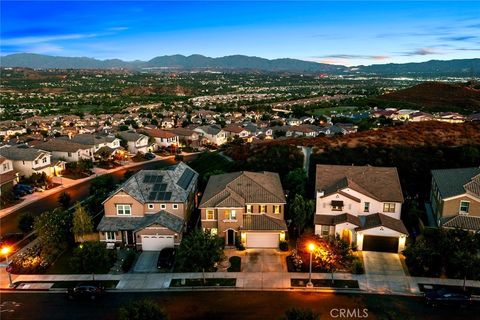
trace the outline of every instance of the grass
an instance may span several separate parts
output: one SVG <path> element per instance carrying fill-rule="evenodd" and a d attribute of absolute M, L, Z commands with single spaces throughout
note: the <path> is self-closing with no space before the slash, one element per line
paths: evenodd
<path fill-rule="evenodd" d="M 334 280 L 333 284 L 331 279 L 312 279 L 313 287 L 340 288 L 357 289 L 359 288 L 358 281 L 354 280 Z M 291 279 L 291 286 L 294 287 L 306 287 L 306 285 L 308 281 L 308 279 Z"/>
<path fill-rule="evenodd" d="M 189 163 L 190 167 L 191 167 L 201 175 L 216 170 L 222 170 L 228 172 L 233 164 L 224 157 L 220 155 L 216 152 L 206 152 L 199 155 L 196 159 Z"/>
<path fill-rule="evenodd" d="M 420 283 L 418 284 L 420 292 L 427 292 L 425 291 L 435 290 L 443 288 L 445 288 L 449 289 L 453 291 L 463 291 L 463 286 L 442 285 L 430 284 Z M 466 291 L 471 293 L 473 295 L 480 295 L 480 288 L 478 287 L 472 287 L 466 286 Z M 428 288 L 424 288 L 427 286 L 432 287 L 432 289 Z"/>
<path fill-rule="evenodd" d="M 227 270 L 229 272 L 240 272 L 241 270 L 241 258 L 237 256 L 233 256 L 229 258 L 229 263 L 230 261 L 231 265 Z"/>
<path fill-rule="evenodd" d="M 53 288 L 72 288 L 81 283 L 81 284 L 88 285 L 95 285 L 102 286 L 106 289 L 115 289 L 119 281 L 117 280 L 107 280 L 103 281 L 56 281 L 52 287 Z"/>
<path fill-rule="evenodd" d="M 73 256 L 73 249 L 75 248 L 69 248 L 46 270 L 46 274 L 78 274 L 70 265 L 70 260 Z"/>
<path fill-rule="evenodd" d="M 202 287 L 207 286 L 205 287 L 213 286 L 230 287 L 234 287 L 236 284 L 236 279 L 234 278 L 208 278 L 207 280 L 206 278 L 206 283 L 204 283 L 203 279 L 185 279 L 185 284 L 182 284 L 182 279 L 172 279 L 170 285 L 170 287 Z"/>

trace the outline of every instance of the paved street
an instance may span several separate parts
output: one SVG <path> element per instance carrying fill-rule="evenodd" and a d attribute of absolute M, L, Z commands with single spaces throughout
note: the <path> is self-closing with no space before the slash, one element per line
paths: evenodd
<path fill-rule="evenodd" d="M 329 319 L 338 319 L 339 308 L 358 312 L 367 309 L 367 319 L 425 319 L 430 320 L 471 318 L 480 311 L 478 304 L 468 309 L 455 308 L 451 309 L 433 309 L 425 306 L 421 298 L 373 295 L 351 295 L 324 293 L 286 292 L 260 292 L 256 291 L 240 292 L 200 292 L 184 292 L 124 293 L 108 293 L 98 301 L 69 301 L 64 294 L 32 293 L 2 293 L 1 314 L 2 320 L 13 319 L 26 319 L 30 320 L 39 319 L 115 319 L 120 306 L 133 300 L 145 298 L 151 298 L 164 308 L 170 319 L 239 319 L 243 320 L 256 319 L 277 319 L 284 314 L 285 310 L 292 307 L 311 308 L 320 314 L 322 320 Z M 342 319 L 355 319 L 351 317 Z"/>

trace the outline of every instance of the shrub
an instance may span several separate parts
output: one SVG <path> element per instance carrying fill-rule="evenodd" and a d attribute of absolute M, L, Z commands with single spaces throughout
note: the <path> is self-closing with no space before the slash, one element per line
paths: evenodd
<path fill-rule="evenodd" d="M 37 274 L 45 272 L 49 264 L 48 261 L 43 258 L 41 254 L 41 247 L 38 245 L 26 249 L 22 252 L 15 255 L 10 264 L 9 268 L 9 272 L 16 274 Z"/>
<path fill-rule="evenodd" d="M 129 251 L 123 262 L 121 267 L 124 272 L 128 272 L 132 266 L 134 262 L 136 255 L 134 251 Z"/>
<path fill-rule="evenodd" d="M 236 236 L 235 241 L 235 246 L 237 250 L 241 251 L 245 250 L 245 247 L 241 240 L 239 236 Z"/>
<path fill-rule="evenodd" d="M 356 258 L 352 261 L 350 268 L 350 272 L 354 274 L 363 274 L 364 272 L 364 267 L 360 259 Z"/>
<path fill-rule="evenodd" d="M 166 314 L 156 303 L 156 302 L 150 299 L 144 299 L 131 302 L 127 305 L 120 308 L 119 313 L 119 320 L 164 320 L 168 319 Z"/>
<path fill-rule="evenodd" d="M 74 249 L 72 257 L 70 263 L 75 270 L 80 273 L 107 273 L 112 266 L 115 260 L 115 251 L 106 249 L 105 244 L 98 241 L 94 242 L 86 242 L 80 245 Z"/>
<path fill-rule="evenodd" d="M 279 245 L 279 249 L 282 251 L 287 251 L 289 250 L 289 246 L 287 241 L 281 241 Z"/>
<path fill-rule="evenodd" d="M 20 216 L 18 227 L 22 232 L 26 234 L 30 233 L 33 229 L 34 221 L 35 217 L 32 212 L 29 211 L 22 213 Z"/>

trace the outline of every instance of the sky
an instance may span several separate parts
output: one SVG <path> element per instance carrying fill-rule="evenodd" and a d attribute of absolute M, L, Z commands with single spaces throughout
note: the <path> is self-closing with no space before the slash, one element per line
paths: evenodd
<path fill-rule="evenodd" d="M 200 54 L 212 57 L 239 54 L 269 58 L 290 58 L 352 66 L 385 63 L 419 62 L 435 59 L 445 60 L 480 57 L 480 1 L 428 1 L 424 2 L 380 1 L 365 2 L 361 1 L 306 1 L 259 1 L 228 2 L 145 1 L 19 1 L 1 0 L 0 5 L 0 55 L 24 52 L 63 56 L 83 56 L 101 59 L 148 60 L 161 55 L 181 54 L 185 55 Z"/>

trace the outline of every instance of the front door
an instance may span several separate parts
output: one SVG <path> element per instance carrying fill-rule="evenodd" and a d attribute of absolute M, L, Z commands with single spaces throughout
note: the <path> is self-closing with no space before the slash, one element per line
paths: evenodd
<path fill-rule="evenodd" d="M 235 245 L 235 231 L 231 229 L 230 229 L 228 230 L 227 231 L 227 245 L 231 246 Z"/>
<path fill-rule="evenodd" d="M 124 244 L 128 246 L 129 245 L 134 245 L 133 231 L 125 231 L 124 230 L 123 235 Z"/>

